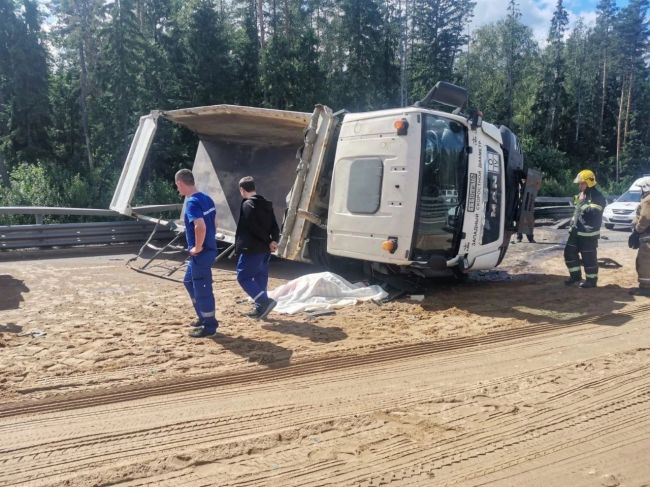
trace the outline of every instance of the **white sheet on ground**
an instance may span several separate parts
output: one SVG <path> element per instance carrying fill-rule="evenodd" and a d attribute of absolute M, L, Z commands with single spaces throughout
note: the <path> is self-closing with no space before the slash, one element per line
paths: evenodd
<path fill-rule="evenodd" d="M 356 304 L 359 301 L 382 299 L 389 294 L 377 285 L 366 286 L 362 283 L 351 283 L 342 277 L 330 272 L 321 273 L 307 274 L 291 281 L 269 292 L 268 295 L 278 303 L 273 311 L 288 314 L 292 314 L 302 311 L 308 311 L 332 309 Z"/>

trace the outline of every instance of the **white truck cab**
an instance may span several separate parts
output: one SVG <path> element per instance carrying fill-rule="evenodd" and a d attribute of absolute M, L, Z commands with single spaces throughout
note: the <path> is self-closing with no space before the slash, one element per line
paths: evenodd
<path fill-rule="evenodd" d="M 495 267 L 500 261 L 510 239 L 514 212 L 506 213 L 507 187 L 502 131 L 487 122 L 473 127 L 466 117 L 415 107 L 404 109 L 344 115 L 337 142 L 329 199 L 329 211 L 327 219 L 327 253 L 339 256 L 419 269 L 429 276 L 459 265 L 462 269 L 483 269 Z M 509 188 L 511 192 L 519 192 L 519 186 Z M 520 152 L 513 135 L 515 145 L 514 150 Z"/>

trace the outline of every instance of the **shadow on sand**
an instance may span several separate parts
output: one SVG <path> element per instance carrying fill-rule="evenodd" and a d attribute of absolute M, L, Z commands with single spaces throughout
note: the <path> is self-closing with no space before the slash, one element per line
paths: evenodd
<path fill-rule="evenodd" d="M 314 324 L 287 320 L 275 319 L 270 317 L 268 322 L 261 327 L 267 330 L 307 338 L 312 342 L 325 343 L 329 343 L 345 339 L 348 335 L 339 327 L 321 327 Z"/>
<path fill-rule="evenodd" d="M 495 280 L 471 279 L 461 285 L 455 285 L 428 289 L 427 300 L 422 305 L 423 309 L 434 312 L 442 311 L 453 307 L 481 316 L 499 318 L 513 318 L 536 323 L 555 322 L 559 324 L 574 321 L 588 316 L 593 318 L 594 323 L 612 326 L 620 326 L 631 320 L 632 316 L 625 313 L 615 313 L 634 301 L 633 297 L 628 294 L 628 289 L 612 284 L 592 289 L 583 289 L 576 286 L 567 287 L 563 284 L 567 276 L 527 273 L 509 277 L 505 271 L 498 271 L 503 279 Z"/>
<path fill-rule="evenodd" d="M 24 281 L 17 279 L 10 275 L 0 275 L 0 311 L 6 310 L 17 309 L 19 308 L 21 302 L 24 301 L 23 294 L 29 292 L 29 288 L 24 283 Z"/>
<path fill-rule="evenodd" d="M 271 342 L 251 339 L 240 336 L 233 337 L 219 333 L 211 339 L 223 348 L 252 362 L 271 368 L 281 368 L 290 365 L 290 361 L 293 351 L 275 344 Z"/>

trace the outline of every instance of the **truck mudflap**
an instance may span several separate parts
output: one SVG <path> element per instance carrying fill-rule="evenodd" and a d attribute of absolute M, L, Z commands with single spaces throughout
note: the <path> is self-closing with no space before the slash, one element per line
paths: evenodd
<path fill-rule="evenodd" d="M 282 227 L 278 251 L 278 256 L 286 259 L 307 262 L 311 260 L 305 253 L 311 228 L 313 225 L 324 227 L 325 220 L 320 214 L 323 208 L 328 202 L 321 193 L 323 171 L 325 167 L 328 150 L 331 146 L 331 140 L 335 136 L 338 120 L 329 107 L 321 105 L 317 105 L 306 130 L 293 185 L 289 197 L 286 214 Z"/>
<path fill-rule="evenodd" d="M 541 187 L 542 175 L 538 170 L 532 169 L 528 169 L 526 176 L 526 181 L 524 187 L 521 192 L 521 196 L 518 202 L 518 217 L 515 223 L 514 231 L 522 234 L 529 235 L 533 233 L 535 224 L 534 211 L 535 200 L 538 192 Z M 501 248 L 497 266 L 501 263 L 504 258 L 508 248 L 513 231 L 506 231 L 503 244 Z"/>
<path fill-rule="evenodd" d="M 540 171 L 533 169 L 528 169 L 526 177 L 526 181 L 521 197 L 519 217 L 517 221 L 517 232 L 524 234 L 532 234 L 535 226 L 534 209 L 535 200 L 540 189 L 541 188 L 542 176 Z"/>

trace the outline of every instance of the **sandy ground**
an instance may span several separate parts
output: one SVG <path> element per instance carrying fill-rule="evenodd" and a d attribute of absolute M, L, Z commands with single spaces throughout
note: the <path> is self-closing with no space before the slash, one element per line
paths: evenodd
<path fill-rule="evenodd" d="M 424 302 L 403 299 L 381 305 L 365 303 L 319 318 L 273 314 L 264 324 L 240 316 L 249 307 L 235 281 L 232 262 L 221 264 L 214 274 L 221 331 L 215 339 L 197 340 L 186 337 L 192 310 L 181 283 L 134 272 L 124 266 L 131 254 L 78 255 L 79 251 L 42 254 L 0 255 L 0 477 L 0 485 L 519 485 L 649 485 L 650 418 L 646 417 L 650 393 L 650 300 L 626 293 L 635 284 L 634 253 L 625 246 L 626 232 L 605 232 L 599 254 L 623 266 L 602 269 L 598 290 L 565 289 L 561 247 L 552 245 L 562 234 L 541 229 L 537 235 L 540 244 L 515 244 L 499 271 L 476 274 L 465 284 L 439 283 L 426 290 Z M 271 287 L 313 269 L 278 261 L 273 264 Z"/>

